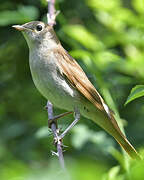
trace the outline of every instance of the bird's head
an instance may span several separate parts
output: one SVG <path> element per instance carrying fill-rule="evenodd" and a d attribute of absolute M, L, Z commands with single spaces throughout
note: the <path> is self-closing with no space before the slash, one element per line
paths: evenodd
<path fill-rule="evenodd" d="M 47 46 L 47 48 L 53 48 L 53 46 L 55 47 L 58 43 L 59 45 L 59 41 L 52 27 L 47 24 L 44 23 L 40 21 L 31 21 L 33 22 L 29 22 L 22 25 L 15 25 L 11 26 L 18 30 L 22 32 L 28 44 L 29 48 L 33 48 L 31 47 L 39 45 Z"/>

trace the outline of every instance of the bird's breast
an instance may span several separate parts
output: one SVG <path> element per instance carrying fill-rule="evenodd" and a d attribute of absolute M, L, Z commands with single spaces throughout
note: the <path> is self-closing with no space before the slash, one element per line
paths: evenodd
<path fill-rule="evenodd" d="M 72 110 L 74 105 L 79 97 L 78 98 L 78 93 L 66 80 L 62 74 L 61 74 L 57 65 L 57 60 L 53 52 L 48 53 L 50 54 L 45 55 L 38 53 L 38 54 L 30 52 L 30 67 L 33 80 L 35 85 L 40 92 L 45 98 L 49 100 L 55 105 L 63 109 Z"/>

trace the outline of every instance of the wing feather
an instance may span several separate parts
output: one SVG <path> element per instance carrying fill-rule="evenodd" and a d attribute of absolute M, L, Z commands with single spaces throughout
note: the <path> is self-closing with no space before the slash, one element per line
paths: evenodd
<path fill-rule="evenodd" d="M 96 106 L 95 107 L 101 111 L 101 113 L 105 113 L 107 115 L 109 123 L 112 125 L 111 128 L 114 128 L 115 132 L 111 133 L 111 129 L 107 128 L 104 127 L 106 126 L 101 126 L 114 137 L 120 145 L 124 148 L 131 157 L 135 158 L 140 159 L 140 157 L 137 152 L 134 148 L 129 142 L 125 136 L 121 131 L 114 117 L 114 116 L 113 112 L 109 109 L 100 95 L 92 84 L 89 80 L 84 72 L 77 62 L 70 56 L 64 48 L 60 47 L 59 49 L 55 49 L 55 52 L 54 52 L 57 57 L 58 63 L 59 68 L 62 74 L 64 74 L 68 80 L 74 87 L 78 89 L 79 92 L 84 96 L 92 103 Z"/>
<path fill-rule="evenodd" d="M 72 84 L 74 86 L 92 103 L 100 110 L 108 114 L 108 111 L 110 111 L 108 107 L 105 106 L 107 106 L 104 102 L 104 101 L 95 88 L 89 80 L 84 72 L 77 62 L 69 55 L 65 49 L 61 48 L 62 49 L 55 49 L 55 55 L 60 58 L 56 58 L 58 59 L 59 69 L 60 67 L 61 71 L 67 78 Z M 64 60 L 61 60 L 62 59 Z"/>

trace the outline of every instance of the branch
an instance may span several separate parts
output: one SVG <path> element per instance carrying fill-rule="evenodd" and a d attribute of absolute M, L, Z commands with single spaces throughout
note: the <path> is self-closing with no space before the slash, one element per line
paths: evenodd
<path fill-rule="evenodd" d="M 56 17 L 59 13 L 61 11 L 56 11 L 55 8 L 55 0 L 46 0 L 48 3 L 48 8 L 47 19 L 48 23 L 50 26 L 54 26 L 56 23 L 55 18 L 56 20 Z"/>
<path fill-rule="evenodd" d="M 54 135 L 54 143 L 56 144 L 57 148 L 57 153 L 52 153 L 58 156 L 60 164 L 63 170 L 64 169 L 65 169 L 63 154 L 62 149 L 62 145 L 63 147 L 62 143 L 61 139 L 60 139 L 58 134 L 59 132 L 58 128 L 57 127 L 57 121 L 55 121 L 53 120 L 50 127 Z M 50 120 L 52 119 L 56 119 L 55 118 L 53 115 L 53 106 L 51 102 L 49 101 L 48 100 L 47 105 L 48 116 Z M 49 125 L 49 122 L 48 123 Z"/>

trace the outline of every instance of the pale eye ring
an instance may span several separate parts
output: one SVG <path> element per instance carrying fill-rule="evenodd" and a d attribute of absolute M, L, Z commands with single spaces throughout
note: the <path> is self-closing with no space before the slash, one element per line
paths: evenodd
<path fill-rule="evenodd" d="M 44 27 L 40 24 L 39 23 L 36 27 L 37 32 L 38 31 L 41 31 L 43 28 Z"/>

